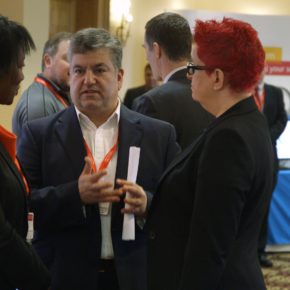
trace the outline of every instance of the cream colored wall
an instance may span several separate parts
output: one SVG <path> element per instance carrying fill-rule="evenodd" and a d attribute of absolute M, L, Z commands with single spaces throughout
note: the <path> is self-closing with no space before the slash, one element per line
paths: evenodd
<path fill-rule="evenodd" d="M 25 78 L 21 85 L 21 88 L 18 95 L 20 95 L 23 90 L 28 87 L 36 73 L 40 71 L 41 56 L 44 43 L 48 39 L 49 23 L 49 0 L 0 0 L 0 14 L 9 17 L 10 19 L 21 23 L 29 30 L 36 45 L 37 50 L 34 52 L 32 51 L 30 56 L 26 57 L 25 63 L 24 74 Z M 0 106 L 0 124 L 11 130 L 11 122 L 13 111 L 18 100 L 19 96 L 16 96 L 13 104 L 9 106 Z"/>
<path fill-rule="evenodd" d="M 131 0 L 132 4 L 131 11 L 134 19 L 131 28 L 131 35 L 124 49 L 123 66 L 125 70 L 125 75 L 123 87 L 120 92 L 120 97 L 122 98 L 127 88 L 138 85 L 143 83 L 143 70 L 146 60 L 144 50 L 142 47 L 143 41 L 144 27 L 147 21 L 152 17 L 162 12 L 180 9 L 207 10 L 213 11 L 238 13 L 259 14 L 286 15 L 290 15 L 290 4 L 289 0 L 225 0 L 221 1 L 211 0 L 148 0 Z"/>

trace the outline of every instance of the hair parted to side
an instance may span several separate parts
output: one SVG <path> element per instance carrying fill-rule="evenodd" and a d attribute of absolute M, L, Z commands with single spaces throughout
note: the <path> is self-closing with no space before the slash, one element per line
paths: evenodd
<path fill-rule="evenodd" d="M 59 44 L 63 41 L 67 41 L 71 39 L 72 33 L 68 32 L 60 32 L 55 34 L 51 37 L 51 38 L 47 40 L 44 46 L 43 52 L 42 55 L 42 62 L 41 67 L 42 65 L 42 71 L 43 71 L 45 67 L 44 62 L 44 55 L 47 54 L 52 57 L 55 56 L 58 50 Z"/>
<path fill-rule="evenodd" d="M 69 60 L 71 60 L 74 54 L 84 54 L 88 52 L 93 51 L 104 48 L 108 49 L 110 53 L 112 62 L 116 69 L 120 69 L 122 64 L 122 46 L 119 40 L 108 32 L 108 31 L 102 28 L 87 28 L 79 31 L 74 34 L 71 40 L 69 51 Z"/>
<path fill-rule="evenodd" d="M 262 45 L 258 37 L 257 31 L 248 23 L 230 18 L 223 18 L 223 20 L 219 22 L 215 20 L 203 21 L 197 19 L 193 35 L 193 40 L 197 45 L 197 54 L 201 61 L 207 66 L 221 69 L 224 73 L 229 86 L 236 92 L 242 92 L 252 90 L 259 81 L 264 67 L 265 53 Z"/>
<path fill-rule="evenodd" d="M 145 29 L 145 38 L 148 45 L 151 50 L 154 42 L 158 43 L 162 47 L 166 54 L 169 59 L 174 61 L 185 60 L 190 60 L 191 47 L 192 43 L 192 36 L 190 27 L 188 22 L 185 18 L 178 14 L 174 13 L 167 12 L 158 15 L 149 20 L 146 24 Z"/>
<path fill-rule="evenodd" d="M 6 17 L 0 15 L 0 52 L 1 50 L 0 57 L 0 75 L 7 72 L 15 66 L 17 66 L 18 59 L 20 51 L 23 51 L 24 55 L 29 54 L 31 49 L 35 50 L 35 45 L 31 36 L 27 29 L 23 26 L 14 21 L 10 20 Z"/>

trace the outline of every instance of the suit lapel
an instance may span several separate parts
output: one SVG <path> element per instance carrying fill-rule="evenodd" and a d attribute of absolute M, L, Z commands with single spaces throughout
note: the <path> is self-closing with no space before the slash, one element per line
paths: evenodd
<path fill-rule="evenodd" d="M 141 141 L 143 134 L 143 129 L 139 121 L 138 117 L 125 107 L 121 104 L 121 109 L 119 125 L 119 132 L 118 153 L 116 173 L 116 178 L 127 179 L 127 175 L 129 154 L 129 148 L 132 146 L 140 147 Z M 124 205 L 124 202 L 114 203 L 112 207 L 112 220 Z"/>
<path fill-rule="evenodd" d="M 179 164 L 185 160 L 191 154 L 198 148 L 198 146 L 202 141 L 203 140 L 208 129 L 205 129 L 201 135 L 191 144 L 182 151 L 168 166 L 164 172 L 159 180 L 157 191 L 158 189 L 167 175 Z"/>
<path fill-rule="evenodd" d="M 8 166 L 11 170 L 20 184 L 21 188 L 22 188 L 24 193 L 26 193 L 26 191 L 24 183 L 22 177 L 19 172 L 14 163 L 10 157 L 8 153 L 5 149 L 1 143 L 0 144 L 0 154 L 4 160 L 5 160 Z"/>
<path fill-rule="evenodd" d="M 172 161 L 164 172 L 159 181 L 159 183 L 158 188 L 161 184 L 164 179 L 173 168 L 174 168 L 184 160 L 198 148 L 198 146 L 202 141 L 205 137 L 207 133 L 224 121 L 224 120 L 232 117 L 238 114 L 242 114 L 255 110 L 257 110 L 257 108 L 253 99 L 254 98 L 248 98 L 244 100 L 243 100 L 232 107 L 222 115 L 218 118 L 213 121 L 194 142 L 182 151 L 182 153 L 180 154 Z"/>
<path fill-rule="evenodd" d="M 56 138 L 59 140 L 64 152 L 67 156 L 72 166 L 75 173 L 76 178 L 78 178 L 81 172 L 84 165 L 84 158 L 86 154 L 85 146 L 84 145 L 83 138 L 80 126 L 74 106 L 71 106 L 61 115 L 56 124 Z"/>

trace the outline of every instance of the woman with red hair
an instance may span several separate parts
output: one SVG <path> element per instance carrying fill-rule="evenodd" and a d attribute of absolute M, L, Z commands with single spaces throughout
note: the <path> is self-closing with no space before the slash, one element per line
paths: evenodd
<path fill-rule="evenodd" d="M 225 17 L 222 21 L 196 21 L 193 37 L 192 62 L 188 64 L 188 76 L 191 80 L 192 97 L 217 118 L 213 122 L 193 144 L 183 151 L 164 173 L 147 218 L 147 228 L 149 232 L 148 266 L 149 272 L 149 290 L 265 290 L 265 286 L 257 255 L 257 242 L 261 223 L 271 196 L 273 169 L 273 152 L 265 118 L 258 110 L 252 97 L 252 91 L 259 80 L 264 67 L 264 52 L 256 31 L 247 23 Z"/>

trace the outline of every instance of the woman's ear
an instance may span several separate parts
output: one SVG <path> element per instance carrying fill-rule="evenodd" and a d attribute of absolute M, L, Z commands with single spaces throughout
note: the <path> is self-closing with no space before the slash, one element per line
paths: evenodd
<path fill-rule="evenodd" d="M 215 90 L 219 90 L 223 88 L 224 86 L 224 80 L 225 80 L 223 71 L 219 69 L 215 69 L 213 73 L 212 72 L 213 88 Z"/>

